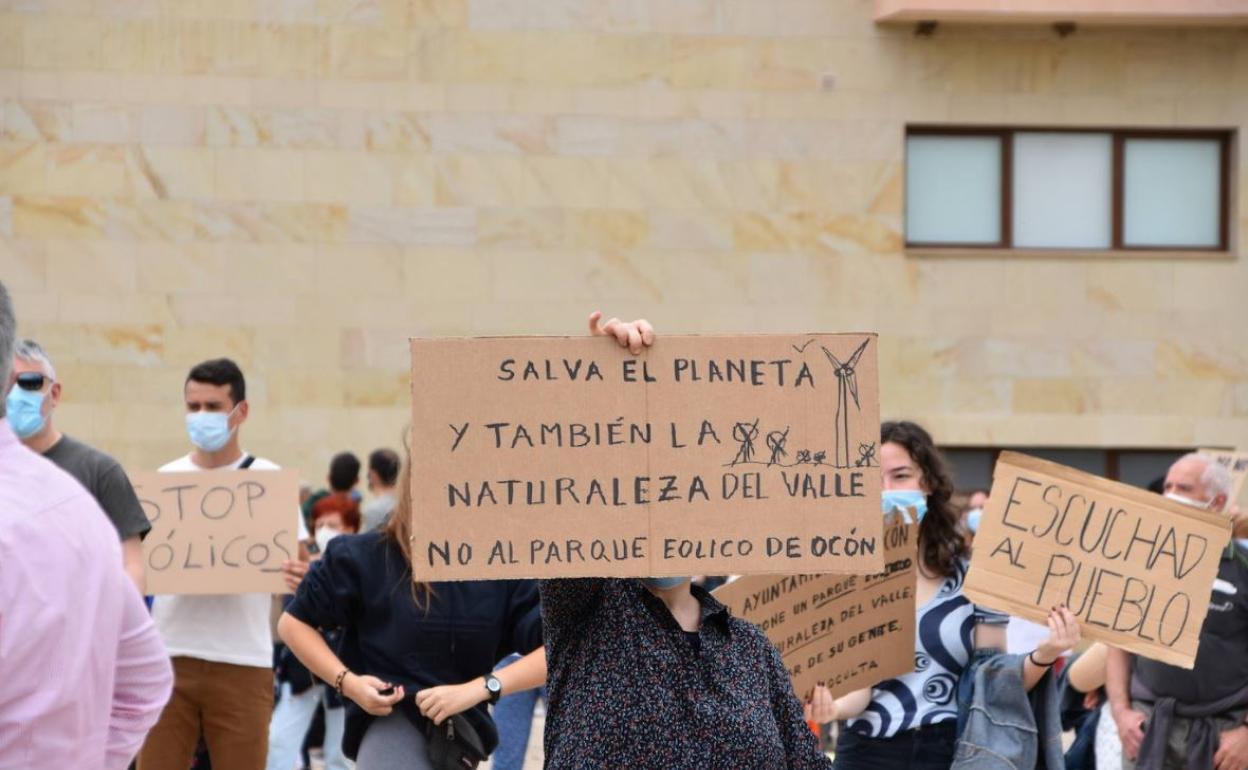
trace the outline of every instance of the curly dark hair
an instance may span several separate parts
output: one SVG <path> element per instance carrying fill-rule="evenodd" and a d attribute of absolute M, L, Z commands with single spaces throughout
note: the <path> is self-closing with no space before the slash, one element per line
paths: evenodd
<path fill-rule="evenodd" d="M 881 444 L 894 443 L 904 448 L 918 467 L 928 492 L 928 510 L 920 525 L 918 542 L 923 566 L 941 576 L 954 576 L 957 561 L 967 556 L 966 545 L 958 528 L 959 518 L 951 503 L 954 485 L 943 456 L 926 430 L 917 424 L 909 421 L 888 421 L 881 425 Z"/>
<path fill-rule="evenodd" d="M 232 403 L 236 405 L 246 399 L 246 387 L 244 375 L 236 363 L 228 358 L 219 358 L 202 362 L 193 367 L 188 374 L 183 384 L 193 381 L 218 386 L 228 386 Z"/>

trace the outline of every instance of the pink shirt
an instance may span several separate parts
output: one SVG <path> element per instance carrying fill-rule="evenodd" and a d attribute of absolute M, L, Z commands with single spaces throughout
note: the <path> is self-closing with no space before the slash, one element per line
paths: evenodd
<path fill-rule="evenodd" d="M 66 473 L 20 444 L 6 420 L 0 419 L 0 770 L 79 768 L 83 770 L 125 770 L 171 694 L 173 678 L 170 661 L 136 588 L 124 572 L 116 530 L 90 494 Z"/>

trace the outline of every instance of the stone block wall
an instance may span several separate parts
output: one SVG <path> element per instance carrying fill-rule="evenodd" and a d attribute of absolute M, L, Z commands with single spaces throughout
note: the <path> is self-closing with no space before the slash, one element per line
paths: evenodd
<path fill-rule="evenodd" d="M 61 427 L 146 468 L 186 451 L 179 391 L 186 368 L 207 356 L 234 356 L 248 373 L 253 405 L 246 446 L 319 481 L 334 450 L 397 446 L 408 405 L 406 338 L 415 335 L 580 333 L 589 310 L 650 318 L 662 332 L 879 331 L 884 414 L 919 418 L 949 445 L 1158 446 L 1248 443 L 1248 262 L 1233 259 L 968 257 L 938 259 L 905 255 L 902 232 L 903 135 L 910 122 L 1243 128 L 1248 122 L 1248 32 L 1232 29 L 1081 29 L 1063 40 L 1046 27 L 941 27 L 928 39 L 905 27 L 876 27 L 867 0 L 17 0 L 0 3 L 0 276 L 15 294 L 23 332 L 50 348 L 66 385 Z M 1232 231 L 1238 244 L 1248 232 L 1248 208 L 1236 202 Z M 1248 170 L 1239 151 L 1233 171 L 1236 190 L 1248 187 Z"/>

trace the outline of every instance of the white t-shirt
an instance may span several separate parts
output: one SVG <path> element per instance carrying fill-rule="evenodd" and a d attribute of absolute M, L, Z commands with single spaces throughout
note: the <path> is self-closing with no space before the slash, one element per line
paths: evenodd
<path fill-rule="evenodd" d="M 273 645 L 270 619 L 273 595 L 263 593 L 230 595 L 161 595 L 154 598 L 152 615 L 171 657 L 189 657 L 215 662 L 267 668 L 272 667 Z M 160 467 L 160 472 L 190 472 L 204 470 L 193 463 L 188 455 Z M 249 470 L 278 470 L 279 466 L 258 456 L 250 466 Z M 299 539 L 307 539 L 307 531 L 301 516 L 296 513 Z M 242 458 L 221 470 L 236 470 L 247 454 Z"/>

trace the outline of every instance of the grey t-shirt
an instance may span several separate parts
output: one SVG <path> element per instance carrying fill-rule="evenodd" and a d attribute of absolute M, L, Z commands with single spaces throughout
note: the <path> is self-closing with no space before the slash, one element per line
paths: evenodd
<path fill-rule="evenodd" d="M 151 527 L 134 490 L 119 463 L 110 456 L 64 434 L 60 440 L 44 453 L 45 457 L 72 476 L 89 491 L 114 524 L 122 541 L 135 536 L 145 536 Z"/>
<path fill-rule="evenodd" d="M 374 498 L 363 505 L 361 509 L 361 515 L 362 519 L 360 529 L 361 533 L 373 531 L 384 525 L 397 505 L 397 497 L 392 493 L 385 493 Z"/>
<path fill-rule="evenodd" d="M 1248 551 L 1232 542 L 1223 554 L 1212 590 L 1210 605 L 1200 632 L 1198 652 L 1193 669 L 1187 670 L 1138 656 L 1134 657 L 1134 673 L 1158 697 L 1172 697 L 1185 704 L 1209 704 L 1248 688 Z"/>

